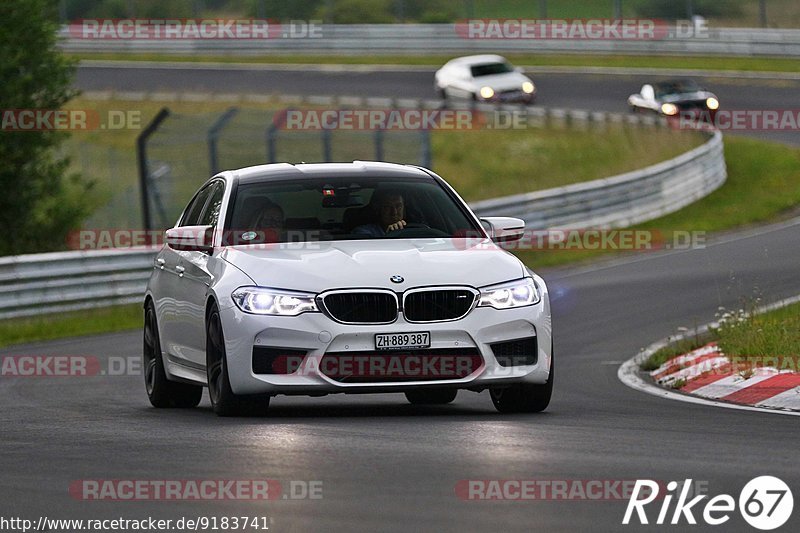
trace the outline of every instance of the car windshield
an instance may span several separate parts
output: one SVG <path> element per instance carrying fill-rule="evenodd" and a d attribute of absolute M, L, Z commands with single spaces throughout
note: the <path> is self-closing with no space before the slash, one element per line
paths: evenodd
<path fill-rule="evenodd" d="M 474 78 L 505 73 L 513 72 L 513 68 L 510 64 L 501 62 L 495 62 L 493 63 L 489 63 L 471 66 L 470 68 L 471 74 Z"/>
<path fill-rule="evenodd" d="M 657 83 L 654 87 L 656 98 L 673 95 L 683 94 L 696 92 L 702 90 L 694 80 L 673 80 Z"/>
<path fill-rule="evenodd" d="M 236 191 L 233 207 L 226 226 L 226 244 L 231 245 L 270 242 L 299 242 L 337 240 L 399 238 L 448 238 L 483 235 L 463 204 L 434 179 L 422 178 L 384 179 L 358 177 L 352 178 L 307 178 L 289 181 L 273 180 L 240 184 Z"/>

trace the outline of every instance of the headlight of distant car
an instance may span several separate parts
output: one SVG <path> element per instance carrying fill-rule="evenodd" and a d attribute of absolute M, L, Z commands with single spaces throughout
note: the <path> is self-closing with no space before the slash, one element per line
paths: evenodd
<path fill-rule="evenodd" d="M 663 114 L 670 116 L 674 115 L 678 113 L 678 109 L 676 105 L 669 103 L 665 103 L 661 105 L 661 110 Z"/>
<path fill-rule="evenodd" d="M 541 298 L 537 286 L 532 278 L 524 278 L 516 281 L 487 287 L 480 289 L 480 299 L 478 305 L 480 307 L 492 307 L 496 309 L 506 309 L 533 305 L 539 302 Z"/>
<path fill-rule="evenodd" d="M 716 98 L 712 97 L 709 97 L 706 101 L 707 108 L 711 110 L 715 110 L 719 108 L 719 102 Z"/>
<path fill-rule="evenodd" d="M 524 93 L 530 94 L 534 92 L 535 88 L 534 84 L 531 82 L 525 81 L 522 85 L 522 89 Z"/>
<path fill-rule="evenodd" d="M 315 295 L 306 293 L 250 286 L 237 288 L 232 294 L 233 301 L 242 311 L 253 314 L 285 316 L 296 316 L 304 312 L 318 311 L 315 301 Z"/>
<path fill-rule="evenodd" d="M 485 99 L 489 99 L 493 97 L 495 93 L 493 89 L 491 87 L 485 86 L 480 89 L 480 93 L 481 97 Z"/>

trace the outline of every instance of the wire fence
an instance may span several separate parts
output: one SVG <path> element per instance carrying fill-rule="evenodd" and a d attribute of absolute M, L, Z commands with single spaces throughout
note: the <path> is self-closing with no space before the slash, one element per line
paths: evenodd
<path fill-rule="evenodd" d="M 349 162 L 359 159 L 430 165 L 430 140 L 428 131 L 356 131 L 324 129 L 320 130 L 287 130 L 280 127 L 275 115 L 281 111 L 231 107 L 222 113 L 200 114 L 171 114 L 146 141 L 146 168 L 140 179 L 146 180 L 149 220 L 142 221 L 145 228 L 164 228 L 171 227 L 191 196 L 204 181 L 219 171 L 269 163 L 286 162 L 290 163 Z"/>

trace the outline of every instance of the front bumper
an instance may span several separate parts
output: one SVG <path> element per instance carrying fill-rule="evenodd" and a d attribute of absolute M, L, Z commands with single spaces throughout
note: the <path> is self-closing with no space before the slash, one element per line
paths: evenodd
<path fill-rule="evenodd" d="M 517 309 L 497 310 L 490 308 L 475 308 L 466 317 L 455 321 L 420 324 L 406 322 L 401 313 L 396 322 L 386 325 L 354 325 L 340 324 L 322 313 L 305 313 L 296 317 L 259 316 L 245 313 L 233 306 L 221 312 L 225 337 L 229 376 L 233 393 L 240 394 L 308 394 L 374 392 L 393 392 L 426 387 L 481 388 L 522 382 L 536 384 L 545 383 L 549 376 L 552 344 L 549 302 L 545 293 L 541 302 L 536 305 Z M 369 379 L 352 382 L 338 380 L 327 375 L 320 366 L 326 353 L 341 356 L 369 353 L 389 355 L 393 352 L 375 351 L 374 338 L 376 333 L 407 333 L 429 331 L 431 343 L 430 350 L 451 353 L 479 353 L 482 363 L 465 376 L 427 376 L 423 379 L 385 379 L 374 381 Z M 255 346 L 285 349 L 289 353 L 306 352 L 297 371 L 289 374 L 266 374 L 253 372 L 252 358 Z M 502 366 L 494 354 L 491 345 L 505 341 L 527 338 L 536 337 L 536 360 L 534 364 Z"/>
<path fill-rule="evenodd" d="M 521 90 L 509 90 L 507 91 L 502 91 L 496 92 L 490 99 L 482 99 L 482 101 L 494 103 L 515 103 L 530 104 L 534 102 L 536 98 L 536 90 L 532 93 L 526 93 Z"/>

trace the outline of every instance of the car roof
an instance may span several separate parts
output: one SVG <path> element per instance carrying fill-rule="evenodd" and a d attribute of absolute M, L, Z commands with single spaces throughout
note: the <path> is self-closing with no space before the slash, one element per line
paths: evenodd
<path fill-rule="evenodd" d="M 499 55 L 489 54 L 484 54 L 482 55 L 474 55 L 455 58 L 449 61 L 448 64 L 455 65 L 464 65 L 469 66 L 490 63 L 507 62 L 507 59 Z"/>
<path fill-rule="evenodd" d="M 309 179 L 325 177 L 335 178 L 340 177 L 372 177 L 377 178 L 398 177 L 421 178 L 433 179 L 432 176 L 419 167 L 384 162 L 362 161 L 354 161 L 350 163 L 326 163 L 296 164 L 282 163 L 253 166 L 231 171 L 240 184 L 283 179 Z"/>

